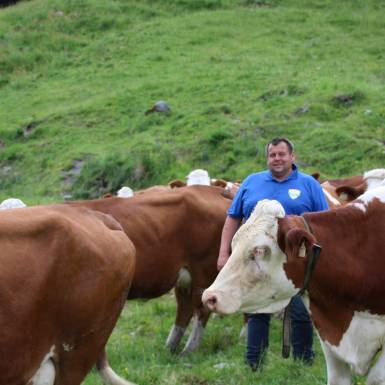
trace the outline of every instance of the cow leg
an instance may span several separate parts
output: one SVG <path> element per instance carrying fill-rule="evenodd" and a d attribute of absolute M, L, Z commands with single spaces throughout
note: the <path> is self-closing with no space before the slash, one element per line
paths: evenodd
<path fill-rule="evenodd" d="M 196 350 L 202 339 L 205 327 L 207 323 L 211 313 L 202 303 L 202 294 L 205 288 L 209 286 L 215 277 L 216 273 L 216 268 L 213 273 L 208 269 L 201 268 L 197 271 L 192 271 L 193 281 L 191 300 L 195 315 L 191 332 L 184 348 L 181 354 L 185 355 Z M 216 254 L 215 259 L 216 261 Z"/>
<path fill-rule="evenodd" d="M 380 356 L 378 359 L 375 364 L 371 369 L 369 372 L 367 379 L 367 385 L 385 385 L 385 352 L 383 349 Z"/>
<path fill-rule="evenodd" d="M 181 287 L 175 286 L 175 294 L 177 305 L 176 315 L 176 319 L 174 324 L 170 332 L 166 342 L 166 346 L 170 349 L 171 352 L 175 352 L 177 349 L 188 325 L 192 317 L 193 313 L 193 307 L 192 303 L 191 290 Z"/>
<path fill-rule="evenodd" d="M 113 370 L 109 364 L 108 358 L 105 349 L 103 349 L 103 351 L 99 356 L 97 360 L 96 367 L 104 383 L 104 384 L 109 385 L 136 385 L 132 383 L 125 380 L 116 374 Z"/>
<path fill-rule="evenodd" d="M 204 332 L 204 330 L 211 312 L 206 312 L 203 314 L 200 312 L 194 316 L 192 329 L 187 342 L 181 354 L 182 355 L 186 355 L 196 350 L 200 343 Z"/>
<path fill-rule="evenodd" d="M 327 373 L 328 381 L 327 385 L 352 385 L 351 378 L 351 374 L 349 366 L 343 361 L 338 358 L 327 345 L 320 339 L 326 362 L 327 368 Z"/>
<path fill-rule="evenodd" d="M 192 297 L 194 313 L 195 313 L 192 329 L 188 339 L 183 350 L 181 354 L 186 355 L 191 352 L 195 351 L 199 345 L 202 339 L 205 327 L 207 323 L 211 313 L 208 309 L 204 307 L 201 300 L 201 297 L 203 290 L 200 288 L 209 286 L 204 281 L 197 279 L 197 284 L 196 288 L 193 288 L 193 293 Z"/>

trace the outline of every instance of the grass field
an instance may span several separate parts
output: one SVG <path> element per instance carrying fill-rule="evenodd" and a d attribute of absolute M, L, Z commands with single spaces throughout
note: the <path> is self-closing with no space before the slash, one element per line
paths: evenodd
<path fill-rule="evenodd" d="M 182 178 L 193 168 L 206 168 L 213 176 L 236 180 L 242 179 L 250 172 L 264 167 L 263 146 L 272 136 L 285 135 L 294 140 L 301 168 L 307 172 L 319 171 L 326 177 L 353 175 L 384 164 L 385 113 L 384 92 L 385 43 L 383 37 L 385 3 L 372 0 L 361 2 L 346 0 L 337 2 L 321 0 L 139 0 L 35 0 L 19 2 L 16 6 L 0 10 L 0 197 L 17 196 L 30 203 L 57 201 L 68 195 L 75 197 L 90 197 L 117 190 L 123 184 L 138 188 Z M 171 105 L 171 114 L 144 114 L 156 100 L 165 100 Z M 72 175 L 74 164 L 84 164 L 79 175 Z"/>
<path fill-rule="evenodd" d="M 197 351 L 186 357 L 179 357 L 168 352 L 164 346 L 169 330 L 174 322 L 175 306 L 174 295 L 170 293 L 159 299 L 146 302 L 140 301 L 128 301 L 108 345 L 108 349 L 113 369 L 127 379 L 140 385 L 258 385 L 326 385 L 326 367 L 318 339 L 315 336 L 314 344 L 316 359 L 311 367 L 293 361 L 291 357 L 286 360 L 281 357 L 281 336 L 282 322 L 277 318 L 273 318 L 270 331 L 270 345 L 264 370 L 260 372 L 253 372 L 244 364 L 245 340 L 238 337 L 243 323 L 243 317 L 239 314 L 222 317 L 216 316 L 209 320 L 202 344 Z M 103 384 L 94 370 L 83 383 L 88 385 Z M 359 385 L 364 383 L 362 378 L 356 377 L 354 384 Z"/>

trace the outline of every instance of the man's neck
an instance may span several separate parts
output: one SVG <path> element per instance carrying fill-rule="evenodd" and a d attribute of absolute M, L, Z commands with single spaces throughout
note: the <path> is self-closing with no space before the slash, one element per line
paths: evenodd
<path fill-rule="evenodd" d="M 273 177 L 278 181 L 282 181 L 285 180 L 292 174 L 293 170 L 292 168 L 290 171 L 283 175 L 277 174 L 279 175 L 272 173 L 274 172 L 271 172 Z"/>

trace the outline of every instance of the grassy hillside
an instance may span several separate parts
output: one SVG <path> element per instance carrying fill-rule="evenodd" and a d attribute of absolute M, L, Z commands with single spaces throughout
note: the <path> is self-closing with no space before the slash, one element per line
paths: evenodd
<path fill-rule="evenodd" d="M 384 93 L 385 43 L 383 37 L 385 4 L 371 0 L 360 2 L 345 0 L 337 2 L 321 0 L 146 0 L 31 0 L 0 10 L 0 197 L 17 196 L 31 203 L 61 200 L 64 193 L 79 196 L 95 196 L 124 184 L 138 188 L 184 176 L 191 168 L 206 168 L 215 177 L 242 179 L 250 172 L 264 167 L 263 144 L 275 135 L 286 135 L 295 140 L 299 163 L 306 172 L 318 171 L 329 177 L 357 174 L 369 168 L 384 167 L 385 113 Z M 166 100 L 171 106 L 171 114 L 144 114 L 156 100 Z M 79 178 L 73 168 L 77 163 L 83 166 Z"/>

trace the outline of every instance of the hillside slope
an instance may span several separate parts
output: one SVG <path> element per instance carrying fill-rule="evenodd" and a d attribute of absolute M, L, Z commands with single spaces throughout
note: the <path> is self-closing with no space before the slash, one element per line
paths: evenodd
<path fill-rule="evenodd" d="M 0 198 L 15 196 L 32 203 L 61 200 L 65 194 L 77 197 L 97 196 L 106 191 L 113 191 L 123 184 L 137 188 L 184 177 L 191 168 L 206 168 L 214 178 L 242 179 L 250 172 L 264 167 L 263 148 L 266 141 L 277 135 L 289 136 L 295 142 L 300 166 L 307 172 L 319 171 L 329 177 L 358 174 L 369 168 L 385 167 L 385 76 L 384 3 L 374 1 L 276 0 L 113 0 L 34 0 L 18 2 L 15 6 L 0 9 Z M 144 114 L 158 100 L 166 100 L 172 109 L 169 114 Z"/>

